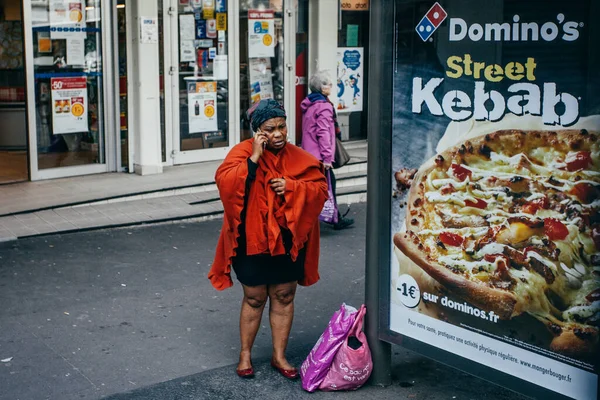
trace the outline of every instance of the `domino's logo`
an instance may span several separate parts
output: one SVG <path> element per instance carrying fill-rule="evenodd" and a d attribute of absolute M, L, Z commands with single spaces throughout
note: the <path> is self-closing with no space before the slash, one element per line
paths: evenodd
<path fill-rule="evenodd" d="M 429 10 L 416 27 L 416 31 L 423 41 L 427 41 L 431 37 L 435 31 L 447 17 L 447 13 L 441 6 L 437 1 Z"/>

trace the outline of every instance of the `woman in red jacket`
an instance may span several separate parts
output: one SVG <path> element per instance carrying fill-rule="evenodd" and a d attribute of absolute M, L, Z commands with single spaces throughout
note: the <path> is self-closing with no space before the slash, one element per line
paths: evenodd
<path fill-rule="evenodd" d="M 288 379 L 296 379 L 300 374 L 286 360 L 285 353 L 294 313 L 294 300 L 297 284 L 308 286 L 318 282 L 319 234 L 318 217 L 328 195 L 327 183 L 320 162 L 304 150 L 287 143 L 286 112 L 277 101 L 270 99 L 258 102 L 248 113 L 254 137 L 235 146 L 218 169 L 215 178 L 224 209 L 224 219 L 214 261 L 208 276 L 215 289 L 222 290 L 233 285 L 230 275 L 232 267 L 244 291 L 240 319 L 241 352 L 236 372 L 241 378 L 252 378 L 254 374 L 251 358 L 251 352 L 266 302 L 270 301 L 269 314 L 273 345 L 272 366 Z"/>

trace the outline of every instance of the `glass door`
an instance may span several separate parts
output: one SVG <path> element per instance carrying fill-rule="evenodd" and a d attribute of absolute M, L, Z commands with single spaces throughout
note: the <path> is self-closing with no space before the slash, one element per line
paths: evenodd
<path fill-rule="evenodd" d="M 5 0 L 0 2 L 0 184 L 17 182 L 28 179 L 27 132 L 26 121 L 25 76 L 23 46 L 23 25 L 20 0 Z"/>
<path fill-rule="evenodd" d="M 26 0 L 24 4 L 25 38 L 27 62 L 28 89 L 28 113 L 30 132 L 31 162 L 31 174 L 33 180 L 107 171 L 106 154 L 106 136 L 105 115 L 107 107 L 105 93 L 106 76 L 103 59 L 104 43 L 108 43 L 106 37 L 110 37 L 110 29 L 104 29 L 102 22 L 108 20 L 111 11 L 100 0 Z"/>
<path fill-rule="evenodd" d="M 284 105 L 288 116 L 287 121 L 290 142 L 295 142 L 295 62 L 295 40 L 295 7 L 292 1 L 287 2 L 270 0 L 247 0 L 241 2 L 239 13 L 240 73 L 240 86 L 241 140 L 249 139 L 252 135 L 249 123 L 245 117 L 247 110 L 255 103 L 263 99 L 272 98 Z"/>
<path fill-rule="evenodd" d="M 231 117 L 235 109 L 235 96 L 231 96 L 234 66 L 233 53 L 230 38 L 236 27 L 232 22 L 230 5 L 234 3 L 223 0 L 171 0 L 165 2 L 164 15 L 170 15 L 170 34 L 171 50 L 167 52 L 165 66 L 169 68 L 172 115 L 172 163 L 177 164 L 222 159 L 233 144 L 236 128 Z M 170 40 L 165 34 L 165 40 Z"/>

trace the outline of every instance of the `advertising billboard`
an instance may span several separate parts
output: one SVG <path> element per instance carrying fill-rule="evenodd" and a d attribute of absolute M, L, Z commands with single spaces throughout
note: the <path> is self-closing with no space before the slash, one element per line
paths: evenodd
<path fill-rule="evenodd" d="M 598 376 L 600 369 L 600 88 L 600 33 L 593 16 L 600 12 L 600 3 L 590 0 L 552 1 L 395 1 L 391 173 L 394 195 L 391 203 L 389 331 L 546 389 L 560 397 L 591 400 L 598 399 Z"/>

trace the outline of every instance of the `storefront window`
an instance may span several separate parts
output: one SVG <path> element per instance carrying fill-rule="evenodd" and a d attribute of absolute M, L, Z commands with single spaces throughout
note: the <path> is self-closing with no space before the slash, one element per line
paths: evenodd
<path fill-rule="evenodd" d="M 33 26 L 33 54 L 35 94 L 36 125 L 39 169 L 44 169 L 68 166 L 104 163 L 103 88 L 102 63 L 102 39 L 101 2 L 97 0 L 74 0 L 67 2 L 62 0 L 32 1 L 30 9 Z"/>
<path fill-rule="evenodd" d="M 228 106 L 229 98 L 227 4 L 227 0 L 192 0 L 184 2 L 180 1 L 178 7 L 179 59 L 179 102 L 180 124 L 180 150 L 185 151 L 228 146 Z"/>
<path fill-rule="evenodd" d="M 0 4 L 0 184 L 24 180 L 28 179 L 26 114 L 25 97 L 25 76 L 23 46 L 23 33 L 20 0 L 10 0 Z"/>
<path fill-rule="evenodd" d="M 248 121 L 244 117 L 249 107 L 262 99 L 273 98 L 283 104 L 284 98 L 284 59 L 283 36 L 283 18 L 282 1 L 256 0 L 241 1 L 239 21 L 240 43 L 240 78 L 240 98 L 242 121 L 241 141 L 250 138 L 252 134 Z"/>

